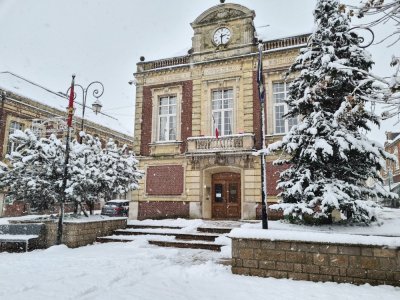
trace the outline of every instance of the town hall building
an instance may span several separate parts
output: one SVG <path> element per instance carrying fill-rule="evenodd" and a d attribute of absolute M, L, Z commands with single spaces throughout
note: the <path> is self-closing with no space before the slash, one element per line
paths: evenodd
<path fill-rule="evenodd" d="M 141 59 L 134 74 L 136 85 L 135 150 L 140 162 L 140 168 L 146 172 L 139 189 L 133 192 L 133 200 L 130 206 L 130 218 L 135 219 L 176 217 L 214 219 L 257 219 L 261 210 L 261 165 L 259 156 L 254 155 L 261 147 L 261 113 L 257 81 L 258 45 L 254 23 L 255 12 L 241 5 L 230 3 L 222 3 L 205 11 L 191 23 L 193 29 L 192 46 L 187 55 L 151 61 Z M 285 101 L 288 85 L 284 75 L 297 56 L 300 48 L 306 45 L 309 34 L 262 42 L 266 97 L 266 136 L 267 144 L 280 139 L 297 120 L 287 120 L 282 117 L 287 110 Z M 277 157 L 267 156 L 267 191 L 269 204 L 277 201 L 276 181 L 282 168 L 271 164 Z"/>

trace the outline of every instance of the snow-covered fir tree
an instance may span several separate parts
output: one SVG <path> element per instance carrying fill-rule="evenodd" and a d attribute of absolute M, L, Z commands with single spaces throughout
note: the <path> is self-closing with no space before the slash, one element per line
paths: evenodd
<path fill-rule="evenodd" d="M 15 198 L 30 203 L 33 210 L 40 210 L 48 208 L 61 200 L 63 196 L 62 184 L 64 175 L 65 145 L 54 134 L 47 138 L 38 138 L 29 129 L 24 132 L 18 131 L 11 136 L 12 140 L 19 145 L 15 151 L 6 157 L 11 167 L 0 162 L 0 188 L 6 189 L 7 193 Z M 108 199 L 112 196 L 125 195 L 129 191 L 138 188 L 138 181 L 144 174 L 136 168 L 138 163 L 133 153 L 126 151 L 126 144 L 119 148 L 111 139 L 104 150 L 99 139 L 82 133 L 83 137 L 82 145 L 75 140 L 71 142 L 66 191 L 67 201 L 73 201 L 78 204 L 86 203 L 92 213 L 94 204 L 101 198 Z"/>
<path fill-rule="evenodd" d="M 283 155 L 275 164 L 288 164 L 289 168 L 280 174 L 278 186 L 281 190 L 282 203 L 281 207 L 285 209 L 285 215 L 294 222 L 327 223 L 332 222 L 332 211 L 338 211 L 343 222 L 369 223 L 375 219 L 374 203 L 369 199 L 395 196 L 382 189 L 366 186 L 368 177 L 382 183 L 379 172 L 385 166 L 385 159 L 393 160 L 393 156 L 385 152 L 382 146 L 368 139 L 365 134 L 369 129 L 369 123 L 379 124 L 378 117 L 366 109 L 365 102 L 386 97 L 380 86 L 368 73 L 373 64 L 370 55 L 359 46 L 360 39 L 350 26 L 350 18 L 337 0 L 319 0 L 314 11 L 316 27 L 309 40 L 307 47 L 303 48 L 288 73 L 296 76 L 290 87 L 287 102 L 289 109 L 286 118 L 298 118 L 299 122 L 281 141 L 271 145 L 268 150 L 282 151 Z"/>
<path fill-rule="evenodd" d="M 63 171 L 62 164 L 64 150 L 61 142 L 53 135 L 46 139 L 38 139 L 29 129 L 24 132 L 18 130 L 10 137 L 12 141 L 18 145 L 17 150 L 6 157 L 11 167 L 3 164 L 0 173 L 0 187 L 5 188 L 8 194 L 17 200 L 24 200 L 28 202 L 33 210 L 40 210 L 47 209 L 52 205 L 59 201 L 61 192 L 60 178 L 62 178 Z"/>
<path fill-rule="evenodd" d="M 104 194 L 104 198 L 108 200 L 112 198 L 114 194 L 121 195 L 125 195 L 130 190 L 138 189 L 138 179 L 143 176 L 143 173 L 135 168 L 138 162 L 132 152 L 128 151 L 126 144 L 119 148 L 112 138 L 109 140 L 102 152 L 100 157 L 99 168 L 100 172 L 99 183 Z"/>

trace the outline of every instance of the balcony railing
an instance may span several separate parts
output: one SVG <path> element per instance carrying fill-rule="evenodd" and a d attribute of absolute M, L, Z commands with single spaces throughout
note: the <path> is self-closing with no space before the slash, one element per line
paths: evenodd
<path fill-rule="evenodd" d="M 205 137 L 194 137 L 188 138 L 188 146 L 187 153 L 208 153 L 221 152 L 250 151 L 254 149 L 254 134 L 239 134 L 237 135 L 222 136 L 218 138 L 209 136 Z"/>
<path fill-rule="evenodd" d="M 285 38 L 273 40 L 263 42 L 263 50 L 270 50 L 289 47 L 293 46 L 297 46 L 301 45 L 306 44 L 309 38 L 310 34 L 306 34 L 302 35 Z"/>
<path fill-rule="evenodd" d="M 183 56 L 170 58 L 158 60 L 146 62 L 142 62 L 138 64 L 138 68 L 142 71 L 146 71 L 155 69 L 168 67 L 180 65 L 184 65 L 189 63 L 189 56 L 185 55 L 187 56 Z"/>

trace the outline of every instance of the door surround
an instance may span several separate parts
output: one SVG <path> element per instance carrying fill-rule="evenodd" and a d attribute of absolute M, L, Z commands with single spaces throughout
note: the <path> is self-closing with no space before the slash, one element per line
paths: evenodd
<path fill-rule="evenodd" d="M 235 173 L 240 175 L 241 194 L 240 195 L 241 200 L 240 209 L 240 219 L 243 215 L 244 191 L 244 173 L 243 168 L 238 167 L 234 166 L 214 166 L 203 170 L 201 175 L 202 179 L 202 215 L 204 219 L 212 219 L 212 194 L 211 196 L 212 190 L 212 175 L 220 173 Z"/>

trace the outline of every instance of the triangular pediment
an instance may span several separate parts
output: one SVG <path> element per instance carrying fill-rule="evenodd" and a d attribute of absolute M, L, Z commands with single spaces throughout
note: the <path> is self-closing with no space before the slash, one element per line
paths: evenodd
<path fill-rule="evenodd" d="M 192 23 L 192 27 L 194 27 L 210 23 L 224 22 L 228 20 L 244 17 L 248 17 L 255 18 L 255 12 L 241 5 L 235 4 L 222 4 L 213 7 L 209 9 L 204 12 Z"/>

